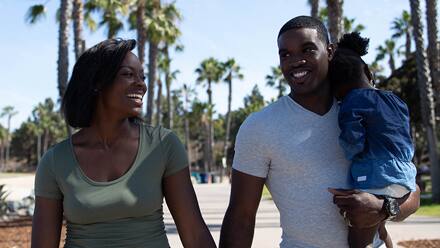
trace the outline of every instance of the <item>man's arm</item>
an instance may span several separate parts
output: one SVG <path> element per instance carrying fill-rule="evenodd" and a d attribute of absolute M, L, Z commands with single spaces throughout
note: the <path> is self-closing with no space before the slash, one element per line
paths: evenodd
<path fill-rule="evenodd" d="M 384 220 L 387 216 L 383 208 L 383 199 L 380 199 L 373 195 L 365 192 L 361 192 L 357 190 L 328 189 L 334 195 L 333 200 L 336 205 L 341 209 L 341 212 L 346 212 L 346 216 L 354 227 L 361 228 L 367 228 L 378 224 Z M 416 212 L 419 206 L 420 198 L 420 188 L 417 186 L 415 191 L 402 198 L 398 199 L 400 207 L 400 212 L 393 221 L 402 221 L 415 212 Z"/>
<path fill-rule="evenodd" d="M 256 214 L 261 197 L 263 187 L 266 179 L 249 175 L 233 169 L 232 174 L 232 180 L 230 200 L 229 205 L 224 218 L 221 230 L 219 248 L 251 247 L 253 238 Z"/>

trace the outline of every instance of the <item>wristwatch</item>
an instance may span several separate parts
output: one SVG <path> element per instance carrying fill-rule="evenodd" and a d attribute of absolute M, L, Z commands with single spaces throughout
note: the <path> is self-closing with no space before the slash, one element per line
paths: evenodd
<path fill-rule="evenodd" d="M 386 214 L 387 214 L 387 218 L 384 220 L 392 220 L 400 213 L 400 209 L 399 204 L 396 199 L 388 196 L 384 196 L 383 199 L 384 199 L 383 208 Z"/>

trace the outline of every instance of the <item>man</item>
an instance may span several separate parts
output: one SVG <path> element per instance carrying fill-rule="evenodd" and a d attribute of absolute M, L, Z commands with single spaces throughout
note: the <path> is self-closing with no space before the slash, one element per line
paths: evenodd
<path fill-rule="evenodd" d="M 347 224 L 338 213 L 343 213 L 351 225 L 361 228 L 372 226 L 387 218 L 389 214 L 383 206 L 385 201 L 367 193 L 329 189 L 330 188 L 349 188 L 347 177 L 349 166 L 338 143 L 339 130 L 337 122 L 338 106 L 331 93 L 330 85 L 327 79 L 328 64 L 334 54 L 334 47 L 329 43 L 327 30 L 319 20 L 305 16 L 299 16 L 287 22 L 281 29 L 278 36 L 279 57 L 281 69 L 291 89 L 291 93 L 260 111 L 249 116 L 241 127 L 236 142 L 233 166 L 230 202 L 223 223 L 219 247 L 251 247 L 255 223 L 255 217 L 261 196 L 263 185 L 266 184 L 280 213 L 280 220 L 283 233 L 280 247 L 348 247 L 347 236 Z M 411 194 L 400 206 L 400 212 L 395 219 L 400 220 L 406 218 L 418 208 L 418 191 Z"/>

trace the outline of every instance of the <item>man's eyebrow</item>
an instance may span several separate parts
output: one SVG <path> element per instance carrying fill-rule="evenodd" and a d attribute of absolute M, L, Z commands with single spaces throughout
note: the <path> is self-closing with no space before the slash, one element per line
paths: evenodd
<path fill-rule="evenodd" d="M 316 43 L 309 41 L 304 43 L 303 42 L 302 47 L 308 46 L 312 46 L 317 47 Z"/>

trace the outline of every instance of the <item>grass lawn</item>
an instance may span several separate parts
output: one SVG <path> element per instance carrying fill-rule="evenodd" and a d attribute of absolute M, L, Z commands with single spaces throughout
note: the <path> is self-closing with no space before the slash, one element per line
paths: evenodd
<path fill-rule="evenodd" d="M 432 200 L 428 198 L 429 199 L 421 199 L 421 202 L 420 207 L 416 213 L 414 214 L 424 216 L 440 217 L 440 204 L 436 203 L 432 203 Z"/>
<path fill-rule="evenodd" d="M 267 185 L 264 185 L 262 195 L 262 199 L 272 199 L 271 195 L 266 186 Z"/>

